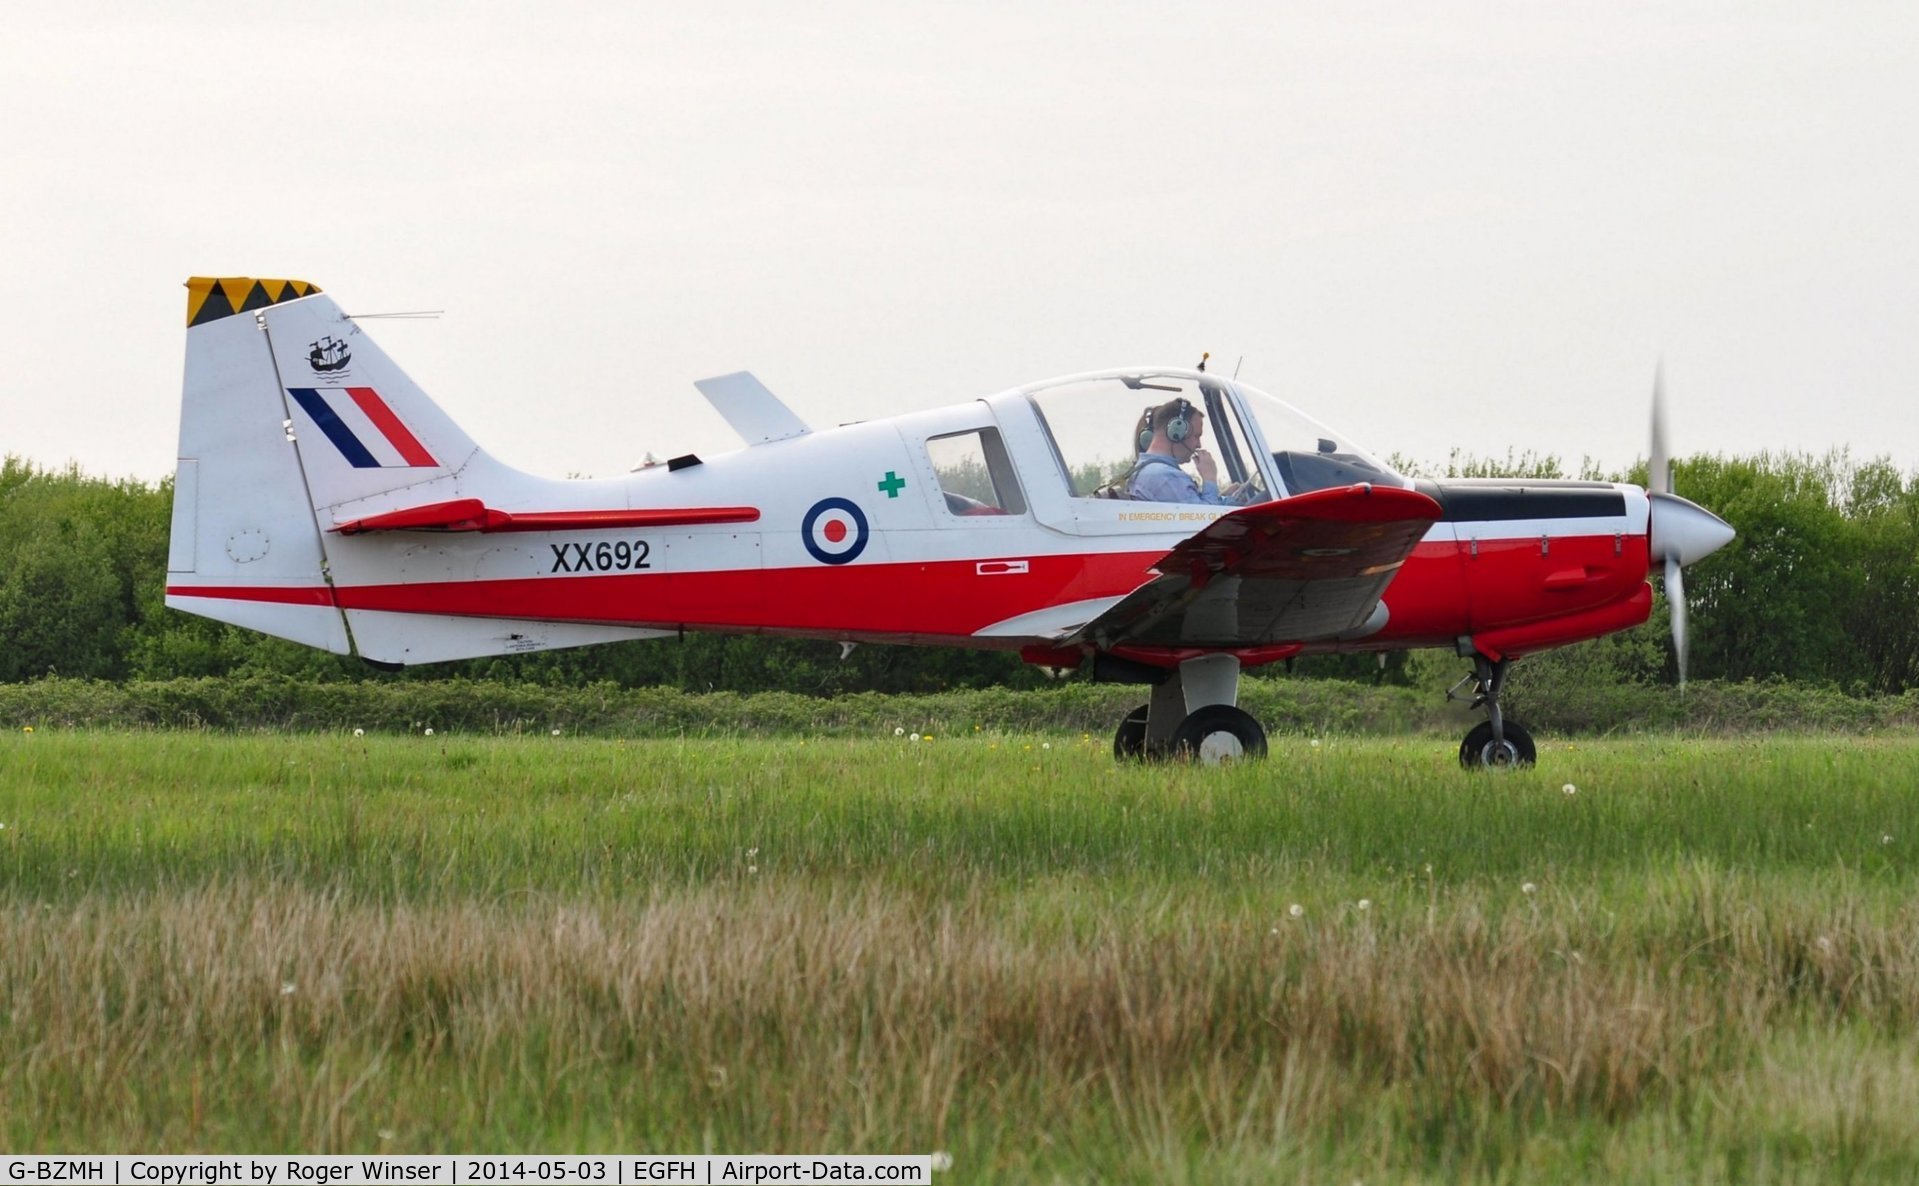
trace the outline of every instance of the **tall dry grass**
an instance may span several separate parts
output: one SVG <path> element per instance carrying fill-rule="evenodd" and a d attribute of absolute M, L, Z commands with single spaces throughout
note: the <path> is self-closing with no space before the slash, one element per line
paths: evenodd
<path fill-rule="evenodd" d="M 1072 1132 L 1090 1117 L 1128 1145 L 1233 1145 L 1288 1130 L 1327 1135 L 1384 1098 L 1412 1125 L 1463 1116 L 1585 1116 L 1608 1123 L 1676 1106 L 1700 1085 L 1766 1058 L 1779 1034 L 1846 1029 L 1909 1035 L 1919 1014 L 1919 905 L 1886 912 L 1862 900 L 1816 911 L 1774 899 L 1737 877 L 1696 870 L 1652 896 L 1647 916 L 1607 933 L 1590 925 L 1604 903 L 1571 895 L 1509 909 L 1482 893 L 1447 894 L 1429 911 L 1344 910 L 1308 918 L 1118 902 L 1107 922 L 1062 928 L 982 883 L 937 900 L 874 884 L 762 880 L 598 901 L 529 896 L 410 905 L 244 878 L 172 891 L 11 905 L 0 917 L 1 1105 L 11 1146 L 43 1133 L 195 1145 L 213 1139 L 207 1111 L 231 1112 L 235 1087 L 279 1120 L 253 1129 L 254 1139 L 316 1149 L 434 1145 L 476 1111 L 501 1131 L 551 1124 L 568 1089 L 608 1102 L 666 1148 L 690 1148 L 719 1133 L 729 1148 L 928 1148 L 962 1142 L 982 1107 Z M 187 1111 L 151 1128 L 156 1102 L 181 1095 Z"/>

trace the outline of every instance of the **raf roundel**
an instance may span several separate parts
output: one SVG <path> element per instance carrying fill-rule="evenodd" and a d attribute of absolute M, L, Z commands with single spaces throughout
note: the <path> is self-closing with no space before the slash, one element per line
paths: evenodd
<path fill-rule="evenodd" d="M 857 558 L 867 545 L 869 529 L 866 517 L 855 503 L 845 498 L 834 497 L 820 500 L 807 511 L 801 526 L 801 538 L 808 552 L 821 563 L 832 565 L 845 564 Z"/>

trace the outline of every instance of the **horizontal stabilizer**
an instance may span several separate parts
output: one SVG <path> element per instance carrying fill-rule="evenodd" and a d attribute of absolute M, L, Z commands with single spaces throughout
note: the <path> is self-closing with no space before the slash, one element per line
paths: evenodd
<path fill-rule="evenodd" d="M 749 446 L 802 435 L 810 428 L 750 372 L 739 372 L 696 381 L 695 385 Z"/>
<path fill-rule="evenodd" d="M 486 506 L 480 499 L 458 499 L 378 514 L 336 524 L 331 530 L 344 536 L 379 531 L 525 532 L 635 528 L 758 521 L 761 512 L 753 507 L 725 507 L 508 512 Z"/>

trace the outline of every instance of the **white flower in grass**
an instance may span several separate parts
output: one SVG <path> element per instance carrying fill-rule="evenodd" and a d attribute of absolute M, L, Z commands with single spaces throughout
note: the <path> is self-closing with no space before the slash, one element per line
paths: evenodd
<path fill-rule="evenodd" d="M 1530 896 L 1536 894 L 1538 888 L 1536 884 L 1529 881 L 1522 884 L 1521 888 L 1523 893 Z"/>
<path fill-rule="evenodd" d="M 282 997 L 293 995 L 297 990 L 297 986 L 292 981 L 286 981 L 281 984 L 279 992 Z"/>
<path fill-rule="evenodd" d="M 1566 795 L 1571 796 L 1577 794 L 1577 789 L 1575 784 L 1569 782 L 1562 786 L 1562 792 Z"/>
<path fill-rule="evenodd" d="M 1357 907 L 1361 912 L 1369 911 L 1372 905 L 1370 899 L 1363 898 L 1358 900 Z"/>
<path fill-rule="evenodd" d="M 906 731 L 903 727 L 896 726 L 893 734 L 897 737 L 904 736 Z"/>
<path fill-rule="evenodd" d="M 1834 949 L 1834 944 L 1830 937 L 1822 935 L 1816 938 L 1815 945 L 1820 952 L 1826 954 L 1830 954 Z"/>
<path fill-rule="evenodd" d="M 1305 910 L 1302 904 L 1294 903 L 1289 906 L 1288 911 L 1289 916 L 1296 919 L 1303 917 Z"/>
<path fill-rule="evenodd" d="M 1883 834 L 1881 838 L 1881 845 L 1890 845 L 1893 841 L 1893 836 L 1890 834 Z"/>
<path fill-rule="evenodd" d="M 915 743 L 919 742 L 921 738 L 920 734 L 916 732 L 909 734 L 908 740 Z"/>
<path fill-rule="evenodd" d="M 1312 738 L 1309 743 L 1311 747 L 1316 748 L 1322 744 L 1319 738 Z"/>
<path fill-rule="evenodd" d="M 377 1134 L 380 1140 L 384 1142 L 394 1140 L 397 1134 L 394 1129 L 378 1129 Z"/>
<path fill-rule="evenodd" d="M 429 737 L 434 736 L 435 732 L 433 728 L 429 727 L 424 729 L 424 736 Z"/>
<path fill-rule="evenodd" d="M 363 728 L 356 727 L 353 732 L 354 737 L 363 737 L 365 732 Z"/>
<path fill-rule="evenodd" d="M 561 735 L 561 731 L 558 727 L 551 730 L 550 736 L 558 737 Z"/>
<path fill-rule="evenodd" d="M 944 1151 L 934 1151 L 930 1156 L 932 1172 L 947 1172 L 951 1170 L 953 1165 L 953 1159 L 951 1153 Z"/>
<path fill-rule="evenodd" d="M 1049 751 L 1051 747 L 1050 742 L 1043 742 L 1041 749 Z"/>

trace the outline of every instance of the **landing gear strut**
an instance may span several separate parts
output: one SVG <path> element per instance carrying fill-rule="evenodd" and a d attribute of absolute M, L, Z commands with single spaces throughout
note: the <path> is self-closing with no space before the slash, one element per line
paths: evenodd
<path fill-rule="evenodd" d="M 1486 707 L 1489 719 L 1470 730 L 1461 744 L 1459 759 L 1462 766 L 1469 770 L 1533 765 L 1536 759 L 1536 746 L 1528 730 L 1519 722 L 1505 719 L 1499 702 L 1511 665 L 1511 659 L 1492 660 L 1482 654 L 1474 653 L 1474 671 L 1457 686 L 1473 683 L 1473 708 Z"/>
<path fill-rule="evenodd" d="M 1114 739 L 1113 750 L 1115 759 L 1119 761 L 1138 761 L 1159 756 L 1155 754 L 1149 755 L 1146 742 L 1150 705 L 1140 705 L 1126 716 L 1119 726 Z"/>
<path fill-rule="evenodd" d="M 1264 759 L 1268 748 L 1265 731 L 1256 719 L 1236 706 L 1239 662 L 1231 655 L 1209 655 L 1186 661 L 1153 688 L 1152 701 L 1133 710 L 1120 724 L 1114 738 L 1114 757 L 1120 761 L 1184 760 L 1214 765 L 1235 761 Z"/>

